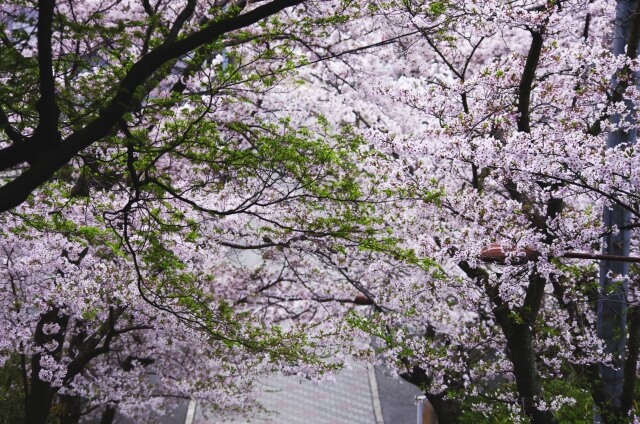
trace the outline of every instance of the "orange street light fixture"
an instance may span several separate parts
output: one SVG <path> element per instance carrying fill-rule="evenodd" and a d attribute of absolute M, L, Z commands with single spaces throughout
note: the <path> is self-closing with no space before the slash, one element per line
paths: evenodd
<path fill-rule="evenodd" d="M 640 257 L 636 257 L 617 255 L 599 254 L 595 254 L 575 252 L 566 252 L 559 257 L 580 259 L 603 260 L 621 262 L 640 263 Z M 507 252 L 501 245 L 496 244 L 492 244 L 479 255 L 480 260 L 487 263 L 494 263 L 503 264 L 506 262 Z M 524 254 L 513 258 L 512 261 L 513 264 L 521 264 L 530 261 L 535 261 L 539 259 L 541 255 L 537 250 L 525 247 Z"/>
<path fill-rule="evenodd" d="M 354 304 L 359 305 L 373 305 L 374 303 L 371 299 L 366 296 L 362 294 L 357 294 L 359 295 L 356 295 L 353 301 Z"/>

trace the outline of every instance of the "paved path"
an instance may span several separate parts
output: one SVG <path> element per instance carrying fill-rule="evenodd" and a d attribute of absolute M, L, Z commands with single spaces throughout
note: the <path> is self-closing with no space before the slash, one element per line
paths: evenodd
<path fill-rule="evenodd" d="M 247 423 L 270 424 L 376 424 L 376 413 L 371 389 L 370 374 L 367 367 L 361 364 L 354 364 L 351 368 L 342 370 L 336 377 L 336 381 L 317 383 L 295 377 L 277 376 L 266 381 L 261 385 L 264 392 L 256 399 L 266 410 L 253 413 L 251 417 L 217 418 L 197 407 L 193 424 L 243 424 Z"/>
<path fill-rule="evenodd" d="M 422 394 L 418 388 L 398 378 L 391 378 L 380 370 L 374 370 L 363 364 L 352 364 L 351 368 L 343 370 L 337 375 L 335 383 L 331 382 L 314 383 L 294 377 L 275 377 L 265 382 L 262 387 L 265 392 L 258 396 L 256 401 L 264 407 L 263 411 L 253 412 L 250 417 L 217 417 L 197 406 L 192 424 L 374 424 L 414 424 L 416 420 L 416 409 L 413 396 Z"/>

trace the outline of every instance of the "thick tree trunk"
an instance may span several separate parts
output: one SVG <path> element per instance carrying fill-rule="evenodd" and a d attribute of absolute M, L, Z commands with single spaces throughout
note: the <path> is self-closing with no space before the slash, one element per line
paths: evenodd
<path fill-rule="evenodd" d="M 544 294 L 546 280 L 533 271 L 530 276 L 525 298 L 522 306 L 511 310 L 499 297 L 499 290 L 485 282 L 485 292 L 492 300 L 495 306 L 493 311 L 507 341 L 508 355 L 512 364 L 520 403 L 526 416 L 535 424 L 554 424 L 558 422 L 553 413 L 537 409 L 537 402 L 541 400 L 542 390 L 539 376 L 536 366 L 536 355 L 533 345 L 537 318 Z M 517 127 L 519 132 L 529 133 L 531 122 L 530 110 L 531 98 L 544 41 L 545 23 L 539 28 L 531 31 L 531 42 L 518 88 L 518 112 Z M 551 199 L 547 204 L 547 213 L 545 217 L 532 212 L 530 222 L 545 235 L 545 243 L 552 245 L 555 239 L 548 231 L 547 222 L 557 216 L 564 206 L 561 199 Z M 504 185 L 511 198 L 525 204 L 530 200 L 520 194 L 514 182 L 509 181 Z M 555 7 L 552 2 L 549 7 Z"/>
<path fill-rule="evenodd" d="M 31 382 L 31 389 L 26 401 L 26 423 L 31 424 L 46 424 L 49 416 L 54 396 L 56 392 L 48 383 L 40 380 L 37 376 L 33 376 Z"/>
<path fill-rule="evenodd" d="M 482 288 L 486 295 L 493 303 L 493 313 L 507 341 L 508 355 L 509 359 L 512 364 L 518 393 L 518 400 L 526 416 L 535 424 L 556 424 L 558 421 L 552 413 L 538 409 L 535 402 L 541 398 L 542 393 L 540 381 L 536 365 L 536 356 L 533 344 L 535 325 L 544 294 L 546 281 L 534 272 L 530 277 L 523 306 L 514 311 L 502 300 L 498 287 L 490 283 L 488 273 L 483 269 L 470 267 L 468 263 L 462 261 L 459 266 L 469 277 L 474 279 L 477 285 Z"/>
<path fill-rule="evenodd" d="M 497 287 L 485 286 L 485 290 L 492 298 L 495 305 L 493 311 L 507 341 L 508 355 L 512 364 L 518 393 L 518 398 L 525 414 L 535 424 L 549 424 L 557 422 L 551 413 L 537 409 L 536 401 L 541 398 L 541 387 L 536 365 L 536 358 L 533 346 L 533 333 L 537 316 L 544 292 L 544 281 L 533 275 L 530 281 L 524 303 L 519 313 L 510 309 L 500 298 L 495 296 L 499 293 Z"/>
<path fill-rule="evenodd" d="M 101 419 L 100 424 L 112 424 L 115 417 L 116 410 L 115 407 L 109 406 L 107 406 L 103 414 Z"/>
<path fill-rule="evenodd" d="M 60 416 L 59 420 L 60 424 L 78 424 L 81 416 L 81 399 L 76 396 L 60 396 Z"/>
<path fill-rule="evenodd" d="M 512 363 L 520 402 L 525 413 L 534 424 L 549 424 L 558 422 L 552 413 L 546 411 L 542 411 L 537 408 L 536 403 L 541 397 L 542 392 L 535 361 L 535 353 L 533 349 L 532 336 L 532 332 L 527 324 L 512 326 L 513 330 L 507 337 L 507 344 L 509 351 L 509 356 Z"/>
<path fill-rule="evenodd" d="M 31 360 L 31 376 L 30 387 L 26 400 L 26 422 L 29 424 L 45 424 L 49 416 L 53 400 L 58 388 L 51 386 L 49 382 L 42 380 L 40 375 L 43 370 L 41 363 L 43 356 L 40 352 L 32 355 Z M 34 340 L 37 346 L 56 360 L 59 360 L 61 353 L 68 321 L 68 317 L 59 315 L 59 309 L 54 307 L 46 313 L 40 316 L 34 335 Z M 50 334 L 44 330 L 46 324 L 57 324 L 59 328 L 57 332 Z M 50 345 L 55 344 L 55 348 L 51 350 Z"/>

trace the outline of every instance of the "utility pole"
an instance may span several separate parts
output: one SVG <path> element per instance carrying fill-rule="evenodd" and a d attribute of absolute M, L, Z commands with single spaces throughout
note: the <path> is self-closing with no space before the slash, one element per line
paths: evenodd
<path fill-rule="evenodd" d="M 627 303 L 629 262 L 604 259 L 600 261 L 600 273 L 599 278 L 600 290 L 597 315 L 597 333 L 604 343 L 605 351 L 613 356 L 613 364 L 600 364 L 600 371 L 606 396 L 614 409 L 620 408 L 623 383 L 623 370 L 626 350 L 627 328 Z M 609 231 L 603 240 L 603 255 L 630 256 L 630 230 L 620 229 L 630 222 L 631 216 L 629 210 L 618 205 L 603 208 L 603 224 Z M 626 52 L 635 21 L 634 14 L 639 0 L 617 0 L 612 52 L 616 55 L 637 54 L 637 52 Z M 625 143 L 636 143 L 637 130 L 633 128 L 627 131 L 619 130 L 608 133 L 607 148 L 613 148 Z M 620 99 L 626 88 L 637 84 L 636 75 L 630 76 L 631 80 L 625 83 L 620 74 L 612 76 L 613 99 Z M 610 117 L 610 122 L 614 124 L 626 121 L 632 124 L 634 109 L 632 102 L 624 100 L 628 110 L 625 116 L 616 113 Z M 603 421 L 600 415 L 596 412 L 594 420 L 597 424 Z"/>

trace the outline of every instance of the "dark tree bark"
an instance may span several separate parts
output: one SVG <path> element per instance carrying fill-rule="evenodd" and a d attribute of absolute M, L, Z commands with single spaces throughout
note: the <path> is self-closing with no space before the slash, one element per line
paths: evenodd
<path fill-rule="evenodd" d="M 107 406 L 105 409 L 101 418 L 100 424 L 112 424 L 115 417 L 116 412 L 116 408 L 112 406 Z"/>
<path fill-rule="evenodd" d="M 59 420 L 60 424 L 78 424 L 81 416 L 81 399 L 76 396 L 59 396 L 60 412 L 60 416 Z"/>
<path fill-rule="evenodd" d="M 41 362 L 44 355 L 41 353 L 33 353 L 31 360 L 31 376 L 30 387 L 26 399 L 26 422 L 30 424 L 45 424 L 49 415 L 54 397 L 58 388 L 52 387 L 50 383 L 41 379 L 41 371 L 44 371 Z M 68 317 L 59 314 L 59 308 L 53 308 L 41 316 L 36 327 L 34 338 L 35 344 L 56 360 L 59 360 L 63 345 L 66 329 L 68 322 Z M 56 324 L 60 327 L 59 331 L 53 334 L 46 334 L 44 327 L 48 324 Z M 49 350 L 48 346 L 53 346 L 54 343 L 57 346 L 53 349 Z"/>
<path fill-rule="evenodd" d="M 541 399 L 542 391 L 539 374 L 536 365 L 536 355 L 533 345 L 536 328 L 536 322 L 545 292 L 546 280 L 534 271 L 530 276 L 523 305 L 517 310 L 512 310 L 500 299 L 498 288 L 490 286 L 487 279 L 484 284 L 486 293 L 494 303 L 493 313 L 507 341 L 508 356 L 512 364 L 518 393 L 518 399 L 525 413 L 534 424 L 549 424 L 558 423 L 552 412 L 539 410 L 536 405 L 537 400 Z M 518 89 L 518 106 L 519 117 L 517 123 L 518 131 L 530 133 L 530 107 L 532 91 L 544 41 L 544 27 L 531 32 L 532 39 Z M 557 199 L 551 199 L 547 205 L 547 215 L 543 217 L 533 212 L 530 218 L 532 225 L 545 235 L 545 242 L 552 245 L 554 238 L 547 229 L 547 221 L 554 218 L 562 210 L 563 202 Z M 510 181 L 505 186 L 511 198 L 525 204 L 529 201 L 518 192 L 517 186 Z"/>

